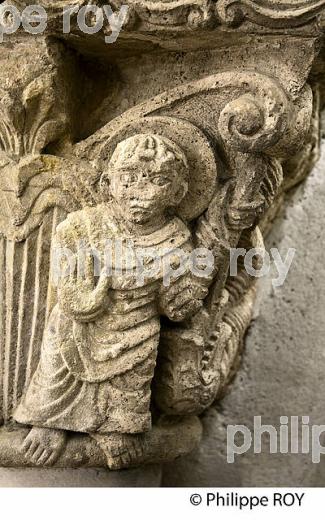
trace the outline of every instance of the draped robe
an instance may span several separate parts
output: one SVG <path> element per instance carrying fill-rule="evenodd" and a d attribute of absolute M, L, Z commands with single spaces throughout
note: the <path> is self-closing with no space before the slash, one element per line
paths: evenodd
<path fill-rule="evenodd" d="M 44 336 L 39 364 L 27 390 L 14 414 L 14 418 L 17 422 L 30 425 L 82 432 L 108 433 L 112 432 L 135 433 L 147 431 L 151 426 L 150 402 L 151 398 L 151 383 L 154 375 L 160 331 L 160 313 L 168 314 L 168 309 L 160 306 L 160 292 L 163 286 L 163 273 L 164 258 L 177 248 L 189 253 L 192 249 L 191 236 L 185 224 L 178 218 L 173 218 L 161 229 L 145 236 L 131 236 L 119 223 L 110 204 L 105 204 L 73 213 L 57 228 L 56 243 L 58 247 L 67 248 L 77 254 L 78 244 L 95 249 L 103 255 L 110 240 L 112 251 L 112 268 L 107 307 L 99 316 L 91 321 L 82 322 L 74 319 L 63 312 L 58 293 L 58 303 L 52 311 Z M 126 272 L 114 268 L 118 258 L 116 249 L 132 243 L 131 268 Z M 136 270 L 137 251 L 141 251 L 141 258 L 145 258 L 147 250 L 146 271 L 148 275 L 139 280 L 139 274 Z M 152 269 L 153 250 L 158 257 L 160 269 Z"/>

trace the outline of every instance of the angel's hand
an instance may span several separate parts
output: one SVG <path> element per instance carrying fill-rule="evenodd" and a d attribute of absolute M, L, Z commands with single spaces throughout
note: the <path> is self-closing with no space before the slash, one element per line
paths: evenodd
<path fill-rule="evenodd" d="M 95 318 L 106 308 L 108 301 L 108 290 L 110 283 L 110 279 L 105 271 L 100 274 L 97 285 L 95 285 L 94 263 L 92 255 L 86 254 L 83 263 L 77 262 L 75 267 L 69 271 L 67 275 L 60 277 L 58 287 L 58 295 L 59 303 L 63 311 L 68 315 L 79 321 L 90 321 Z"/>
<path fill-rule="evenodd" d="M 242 204 L 239 207 L 231 206 L 228 211 L 228 220 L 230 227 L 234 230 L 239 230 L 246 229 L 252 227 L 256 220 L 259 215 L 263 212 L 264 208 L 264 200 L 259 200 L 250 203 Z"/>
<path fill-rule="evenodd" d="M 196 278 L 191 274 L 186 274 L 172 283 L 169 287 L 165 287 L 161 290 L 160 297 L 160 306 L 162 311 L 170 320 L 178 322 L 186 319 L 194 315 L 202 308 L 203 302 L 208 293 L 208 289 L 200 283 L 200 280 Z"/>

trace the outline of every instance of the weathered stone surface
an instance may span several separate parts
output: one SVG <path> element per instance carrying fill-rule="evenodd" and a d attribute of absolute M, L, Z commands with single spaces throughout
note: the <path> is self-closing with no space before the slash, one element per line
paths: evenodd
<path fill-rule="evenodd" d="M 114 469 L 169 461 L 193 450 L 200 440 L 201 428 L 198 416 L 223 395 L 236 368 L 246 329 L 251 320 L 257 280 L 240 262 L 235 276 L 229 276 L 232 248 L 264 249 L 263 238 L 283 200 L 285 192 L 308 174 L 318 155 L 319 110 L 324 100 L 317 71 L 310 88 L 308 77 L 317 55 L 322 31 L 319 21 L 325 1 L 300 2 L 280 9 L 273 3 L 231 1 L 184 3 L 131 1 L 120 37 L 110 45 L 104 42 L 111 26 L 94 35 L 82 33 L 74 15 L 69 34 L 62 35 L 62 2 L 44 2 L 50 16 L 46 34 L 36 38 L 21 31 L 7 38 L 0 50 L 3 77 L 0 108 L 1 190 L 4 202 L 0 209 L 0 261 L 2 265 L 0 319 L 1 416 L 4 425 L 0 433 L 0 464 L 7 466 L 99 467 Z M 181 263 L 199 250 L 210 254 L 211 270 L 203 275 L 203 268 Z M 138 254 L 150 273 L 138 280 Z M 113 273 L 103 269 L 108 242 Z M 58 263 L 57 251 L 64 252 L 70 271 Z M 174 272 L 165 285 L 166 266 Z M 120 242 L 132 257 L 124 260 Z M 13 5 L 23 8 L 26 3 L 14 0 Z M 88 2 L 73 2 L 79 8 Z"/>

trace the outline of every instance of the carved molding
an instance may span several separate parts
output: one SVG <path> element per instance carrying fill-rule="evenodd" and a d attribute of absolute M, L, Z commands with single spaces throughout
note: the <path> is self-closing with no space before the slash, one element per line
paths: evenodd
<path fill-rule="evenodd" d="M 279 0 L 270 0 L 266 1 L 260 0 L 218 0 L 216 3 L 216 10 L 220 18 L 221 22 L 231 26 L 240 24 L 248 20 L 263 26 L 274 28 L 278 27 L 285 28 L 293 27 L 305 24 L 320 14 L 323 10 L 325 6 L 323 0 L 310 0 L 312 1 L 299 0 L 292 2 L 286 2 Z"/>
<path fill-rule="evenodd" d="M 122 5 L 128 5 L 129 11 L 123 27 L 126 32 L 139 32 L 187 30 L 188 31 L 205 29 L 210 30 L 219 26 L 236 27 L 243 25 L 246 21 L 251 22 L 258 27 L 273 29 L 293 28 L 305 25 L 314 20 L 321 15 L 325 7 L 325 0 L 296 0 L 292 1 L 272 0 L 163 0 L 156 1 L 152 0 L 115 0 L 109 3 L 113 8 L 118 9 Z M 106 3 L 102 0 L 75 0 L 69 1 L 63 0 L 54 2 L 43 0 L 38 4 L 43 6 L 52 20 L 59 19 L 62 15 L 62 10 L 68 6 L 76 6 L 80 8 L 87 5 L 96 5 L 100 6 Z M 13 4 L 22 8 L 31 2 L 22 2 L 18 0 L 11 0 Z"/>

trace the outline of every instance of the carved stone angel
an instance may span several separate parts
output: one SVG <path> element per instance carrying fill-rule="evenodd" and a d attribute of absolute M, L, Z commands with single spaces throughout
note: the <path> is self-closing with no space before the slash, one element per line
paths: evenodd
<path fill-rule="evenodd" d="M 118 468 L 145 460 L 145 434 L 151 427 L 151 384 L 154 376 L 160 332 L 160 315 L 164 315 L 173 321 L 182 321 L 194 315 L 201 307 L 213 277 L 213 266 L 206 277 L 194 275 L 188 266 L 181 275 L 169 278 L 170 282 L 166 287 L 163 282 L 163 267 L 154 272 L 147 264 L 147 275 L 139 280 L 135 256 L 133 265 L 125 272 L 114 265 L 120 259 L 114 250 L 112 270 L 109 275 L 106 268 L 99 273 L 94 273 L 94 263 L 87 253 L 87 264 L 82 270 L 80 262 L 76 262 L 72 272 L 58 278 L 58 302 L 50 317 L 42 347 L 40 362 L 27 391 L 14 415 L 16 422 L 34 426 L 24 441 L 25 456 L 33 463 L 50 464 L 55 462 L 65 444 L 66 431 L 89 433 L 105 447 L 109 467 Z M 108 199 L 101 204 L 73 213 L 57 228 L 56 247 L 64 248 L 78 255 L 78 244 L 83 243 L 90 252 L 95 250 L 103 256 L 109 240 L 113 250 L 121 243 L 132 244 L 133 253 L 140 249 L 142 257 L 149 252 L 149 263 L 160 258 L 161 266 L 166 266 L 165 256 L 177 256 L 177 251 L 188 254 L 194 249 L 191 232 L 185 223 L 175 215 L 175 210 L 187 194 L 189 183 L 189 168 L 183 151 L 168 138 L 152 134 L 136 134 L 118 144 L 101 178 L 101 189 Z M 154 248 L 156 258 L 151 254 Z"/>
<path fill-rule="evenodd" d="M 54 125 L 41 126 L 40 137 L 32 148 L 25 147 L 22 159 L 14 150 L 5 150 L 0 187 L 6 200 L 0 220 L 1 228 L 7 242 L 0 255 L 8 280 L 13 279 L 19 290 L 3 299 L 2 315 L 7 317 L 2 347 L 3 404 L 1 411 L 5 426 L 14 419 L 20 424 L 32 426 L 31 432 L 22 427 L 8 433 L 9 443 L 23 443 L 24 465 L 82 465 L 75 455 L 74 441 L 92 451 L 87 464 L 97 464 L 98 457 L 93 456 L 95 440 L 100 447 L 101 466 L 107 462 L 112 469 L 148 462 L 162 462 L 189 452 L 198 443 L 201 429 L 198 414 L 212 403 L 229 374 L 251 316 L 253 282 L 241 270 L 232 282 L 228 280 L 230 247 L 258 245 L 258 232 L 252 230 L 262 212 L 274 200 L 282 181 L 281 164 L 265 153 L 276 146 L 276 157 L 287 148 L 287 142 L 299 142 L 301 136 L 294 128 L 308 128 L 309 113 L 301 102 L 293 103 L 276 81 L 257 72 L 236 71 L 218 73 L 174 88 L 129 109 L 83 141 L 53 148 Z M 79 259 L 79 250 L 96 251 L 102 259 L 107 249 L 112 253 L 112 272 L 96 269 L 92 254 L 87 255 L 83 270 L 76 261 L 69 275 L 59 277 L 57 291 L 53 291 L 48 275 L 49 252 L 52 248 L 71 252 L 71 260 Z M 214 256 L 213 270 L 203 278 L 187 268 L 164 285 L 162 270 L 153 269 L 157 257 L 162 265 L 168 256 L 172 270 L 178 272 L 178 259 L 169 254 L 176 251 L 189 255 L 200 247 L 208 248 Z M 162 426 L 163 415 L 180 417 L 171 443 Z M 145 261 L 147 274 L 140 283 L 134 271 L 139 254 Z M 118 271 L 121 252 L 125 248 L 131 252 L 127 269 Z M 35 83 L 21 99 L 39 98 L 39 85 Z M 185 421 L 186 416 L 199 426 L 189 433 Z M 22 143 L 34 143 L 32 138 L 26 140 L 19 126 L 17 133 Z M 254 237 L 243 244 L 243 229 Z M 35 306 L 25 305 L 31 294 L 35 294 Z M 21 463 L 21 457 L 12 452 L 13 464 Z M 68 436 L 68 432 L 82 432 L 90 436 Z M 21 332 L 31 329 L 27 342 Z M 18 313 L 20 302 L 24 302 L 24 314 Z M 30 111 L 31 121 L 35 123 L 34 111 Z M 12 256 L 18 259 L 13 270 Z M 24 105 L 22 115 L 30 113 Z"/>

